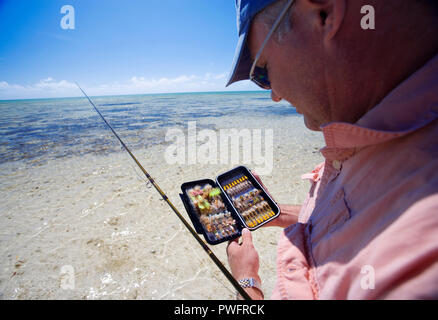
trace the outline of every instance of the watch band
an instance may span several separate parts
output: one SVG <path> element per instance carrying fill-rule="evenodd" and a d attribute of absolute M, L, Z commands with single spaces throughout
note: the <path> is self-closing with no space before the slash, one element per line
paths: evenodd
<path fill-rule="evenodd" d="M 242 278 L 244 279 L 240 279 L 238 282 L 242 288 L 255 288 L 259 290 L 262 294 L 264 297 L 263 292 L 261 287 L 261 283 L 254 278 Z M 237 296 L 238 300 L 240 297 L 239 293 Z"/>
<path fill-rule="evenodd" d="M 260 290 L 261 292 L 261 284 L 254 278 L 244 278 L 238 281 L 241 287 L 244 288 L 249 288 L 254 287 Z"/>

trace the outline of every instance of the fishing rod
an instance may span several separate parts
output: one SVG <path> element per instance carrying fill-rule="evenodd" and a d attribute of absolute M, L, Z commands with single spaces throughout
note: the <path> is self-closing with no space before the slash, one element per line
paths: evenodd
<path fill-rule="evenodd" d="M 144 168 L 126 145 L 112 127 L 107 121 L 89 97 L 79 85 L 77 82 L 76 84 L 93 107 L 121 144 L 144 174 L 149 181 L 155 188 L 164 200 L 170 207 L 193 236 L 212 260 L 242 297 L 246 300 L 252 300 L 248 294 L 240 285 L 237 281 L 228 270 L 211 250 L 199 236 L 196 232 L 164 193 L 155 181 L 150 175 Z"/>

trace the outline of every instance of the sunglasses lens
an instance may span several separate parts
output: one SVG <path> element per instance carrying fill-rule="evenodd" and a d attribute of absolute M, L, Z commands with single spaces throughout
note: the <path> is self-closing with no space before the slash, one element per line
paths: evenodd
<path fill-rule="evenodd" d="M 251 80 L 259 86 L 264 89 L 269 90 L 271 89 L 271 87 L 267 72 L 267 69 L 265 68 L 256 67 L 253 74 L 251 78 Z"/>

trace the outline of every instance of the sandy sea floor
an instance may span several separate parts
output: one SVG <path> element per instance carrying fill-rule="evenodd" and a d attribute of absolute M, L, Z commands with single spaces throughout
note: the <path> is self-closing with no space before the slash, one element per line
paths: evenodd
<path fill-rule="evenodd" d="M 90 154 L 53 159 L 34 165 L 21 161 L 8 162 L 0 165 L 0 256 L 0 299 L 235 299 L 234 289 L 155 190 L 144 182 L 139 169 L 124 151 L 100 155 Z M 278 203 L 302 204 L 309 187 L 309 182 L 301 180 L 301 175 L 311 170 L 323 160 L 318 150 L 324 145 L 322 135 L 306 130 L 301 117 L 289 117 L 271 124 L 274 131 L 274 167 L 271 174 L 261 178 Z M 165 142 L 146 149 L 135 149 L 134 153 L 179 210 L 189 219 L 179 198 L 180 186 L 183 182 L 204 178 L 213 178 L 236 165 L 168 165 L 164 158 Z M 276 243 L 282 230 L 278 228 L 264 228 L 253 232 L 254 243 L 260 255 L 260 273 L 266 298 L 270 297 L 276 281 Z M 223 122 L 232 127 L 257 128 L 259 124 L 255 122 L 229 119 Z M 211 248 L 223 263 L 228 266 L 224 243 Z M 71 273 L 74 278 L 65 279 Z"/>

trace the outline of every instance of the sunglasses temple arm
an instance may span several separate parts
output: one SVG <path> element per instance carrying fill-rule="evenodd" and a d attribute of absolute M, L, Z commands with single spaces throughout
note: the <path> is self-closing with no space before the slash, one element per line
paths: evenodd
<path fill-rule="evenodd" d="M 276 30 L 283 19 L 287 11 L 290 7 L 294 1 L 295 0 L 289 0 L 289 1 L 275 22 L 273 26 L 268 34 L 265 39 L 260 49 L 255 58 L 250 73 L 251 77 L 253 73 L 256 65 L 256 63 L 259 59 L 267 43 L 270 39 L 272 35 Z"/>

